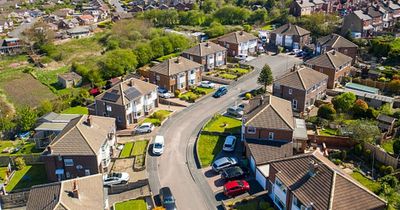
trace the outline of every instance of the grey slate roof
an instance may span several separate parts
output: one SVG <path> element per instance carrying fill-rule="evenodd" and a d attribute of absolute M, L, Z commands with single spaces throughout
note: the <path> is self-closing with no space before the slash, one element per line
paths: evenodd
<path fill-rule="evenodd" d="M 290 23 L 283 25 L 280 27 L 271 32 L 272 33 L 280 34 L 285 35 L 287 35 L 294 36 L 292 35 L 303 36 L 311 33 L 307 30 L 296 25 L 294 25 Z"/>
<path fill-rule="evenodd" d="M 293 155 L 293 146 L 292 142 L 287 142 L 269 141 L 265 141 L 246 139 L 246 143 L 252 156 L 253 157 L 256 164 L 257 165 L 259 165 L 267 163 L 274 160 L 286 157 L 289 157 Z"/>
<path fill-rule="evenodd" d="M 343 65 L 352 61 L 352 58 L 346 55 L 334 50 L 332 50 L 325 53 L 311 59 L 305 62 L 305 64 L 309 65 L 313 65 L 327 68 L 332 69 L 336 69 Z"/>
<path fill-rule="evenodd" d="M 183 72 L 197 68 L 199 68 L 203 65 L 200 64 L 183 57 L 179 56 L 179 57 L 166 60 L 154 66 L 150 69 L 151 72 L 155 72 L 163 75 L 170 76 Z"/>
<path fill-rule="evenodd" d="M 295 129 L 293 114 L 291 104 L 291 102 L 277 97 L 272 95 L 267 95 L 265 96 L 258 96 L 250 100 L 249 104 L 245 108 L 245 125 L 254 127 L 259 128 L 268 128 L 272 129 L 293 130 Z"/>
<path fill-rule="evenodd" d="M 357 10 L 353 12 L 359 19 L 364 20 L 370 20 L 373 18 L 367 14 L 363 14 L 365 13 L 361 10 Z"/>
<path fill-rule="evenodd" d="M 224 51 L 228 50 L 226 48 L 212 42 L 202 42 L 204 43 L 200 43 L 193 47 L 183 52 L 191 55 L 200 56 L 204 56 L 217 53 L 218 52 Z"/>
<path fill-rule="evenodd" d="M 358 49 L 358 45 L 357 45 L 345 38 L 337 34 L 333 34 L 329 35 L 319 38 L 318 41 L 319 44 L 324 47 L 339 48 L 344 48 L 357 47 Z"/>
<path fill-rule="evenodd" d="M 63 78 L 63 79 L 68 81 L 69 80 L 78 80 L 82 79 L 82 76 L 81 76 L 75 72 L 70 72 L 66 73 L 57 75 L 61 78 Z"/>
<path fill-rule="evenodd" d="M 379 114 L 377 118 L 378 121 L 384 122 L 390 124 L 391 124 L 397 119 L 383 114 Z"/>
<path fill-rule="evenodd" d="M 236 31 L 222 36 L 217 38 L 218 42 L 219 41 L 230 43 L 238 44 L 243 42 L 247 42 L 251 40 L 255 40 L 258 38 L 252 34 L 248 33 L 244 31 Z"/>
<path fill-rule="evenodd" d="M 277 84 L 282 85 L 296 89 L 301 90 L 307 90 L 311 87 L 312 87 L 316 84 L 328 79 L 328 76 L 324 74 L 307 67 L 301 67 L 300 69 L 293 72 L 291 72 L 287 74 L 275 81 Z"/>

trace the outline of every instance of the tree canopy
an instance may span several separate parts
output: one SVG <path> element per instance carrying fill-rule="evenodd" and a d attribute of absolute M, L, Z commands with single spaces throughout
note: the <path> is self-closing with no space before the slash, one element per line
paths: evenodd
<path fill-rule="evenodd" d="M 380 130 L 377 125 L 373 121 L 365 120 L 356 120 L 354 121 L 353 121 L 347 125 L 345 127 L 346 132 L 348 132 L 351 138 L 358 143 L 367 142 L 371 143 L 375 143 L 375 141 L 381 134 Z"/>
<path fill-rule="evenodd" d="M 267 86 L 272 84 L 273 82 L 273 75 L 270 67 L 267 63 L 262 69 L 258 78 L 257 82 L 262 85 L 263 85 L 265 89 L 266 91 Z"/>
<path fill-rule="evenodd" d="M 333 104 L 336 110 L 340 112 L 345 112 L 349 111 L 352 107 L 356 100 L 356 96 L 355 94 L 350 92 L 346 92 L 333 98 L 332 101 Z"/>

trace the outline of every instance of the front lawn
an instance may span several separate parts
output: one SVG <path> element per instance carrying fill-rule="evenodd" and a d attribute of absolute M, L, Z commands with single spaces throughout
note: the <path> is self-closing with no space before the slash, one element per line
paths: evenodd
<path fill-rule="evenodd" d="M 325 136 L 334 136 L 338 134 L 338 130 L 336 130 L 328 128 L 323 128 L 325 129 L 320 129 L 319 132 L 320 135 Z"/>
<path fill-rule="evenodd" d="M 129 142 L 125 144 L 124 145 L 124 146 L 121 152 L 119 157 L 122 158 L 127 158 L 131 156 L 131 152 L 134 144 L 133 142 Z"/>
<path fill-rule="evenodd" d="M 364 186 L 373 192 L 376 193 L 380 190 L 380 185 L 379 183 L 367 178 L 368 177 L 363 176 L 360 172 L 354 171 L 351 175 L 352 177 Z"/>
<path fill-rule="evenodd" d="M 44 150 L 39 150 L 35 148 L 35 143 L 31 141 L 24 141 L 20 140 L 10 141 L 3 140 L 1 141 L 0 142 L 0 156 L 17 155 L 32 154 L 36 153 L 40 153 Z M 6 150 L 10 151 L 11 153 L 6 152 Z M 17 149 L 19 151 L 13 151 Z"/>
<path fill-rule="evenodd" d="M 238 77 L 235 75 L 227 73 L 222 73 L 224 74 L 220 74 L 219 76 L 224 79 L 233 80 L 234 80 Z"/>
<path fill-rule="evenodd" d="M 394 140 L 393 142 L 393 140 L 389 140 L 385 142 L 380 146 L 385 150 L 385 151 L 391 154 L 394 154 L 393 145 Z"/>
<path fill-rule="evenodd" d="M 28 165 L 21 170 L 16 171 L 14 175 L 10 181 L 6 186 L 6 191 L 10 192 L 10 191 L 19 189 L 28 188 L 34 185 L 42 184 L 47 182 L 47 179 L 44 165 Z"/>
<path fill-rule="evenodd" d="M 133 147 L 132 151 L 131 152 L 131 156 L 136 156 L 145 154 L 148 142 L 148 140 L 142 140 L 138 141 L 135 141 Z"/>
<path fill-rule="evenodd" d="M 147 210 L 147 205 L 144 199 L 139 199 L 137 200 L 132 200 L 121 202 L 115 204 L 115 210 L 129 210 L 127 209 L 136 210 Z"/>
<path fill-rule="evenodd" d="M 201 166 L 201 167 L 205 167 L 211 165 L 215 158 L 219 153 L 222 149 L 225 138 L 225 137 L 222 136 L 212 135 L 201 134 L 197 142 L 198 154 Z"/>
<path fill-rule="evenodd" d="M 212 88 L 208 88 L 200 87 L 196 87 L 196 90 L 203 92 L 205 92 L 206 95 L 213 92 L 215 90 Z"/>
<path fill-rule="evenodd" d="M 143 120 L 140 124 L 147 123 L 151 123 L 156 126 L 160 126 L 163 121 L 172 113 L 172 111 L 166 110 L 158 110 L 148 117 Z"/>
<path fill-rule="evenodd" d="M 88 110 L 87 107 L 79 106 L 75 106 L 77 107 L 71 107 L 62 111 L 61 113 L 64 114 L 83 114 L 81 115 L 86 114 L 86 115 L 88 114 Z"/>
<path fill-rule="evenodd" d="M 240 133 L 241 127 L 241 121 L 237 119 L 220 115 L 216 115 L 218 116 L 214 116 L 206 125 L 203 130 L 203 131 L 210 132 L 231 133 Z"/>

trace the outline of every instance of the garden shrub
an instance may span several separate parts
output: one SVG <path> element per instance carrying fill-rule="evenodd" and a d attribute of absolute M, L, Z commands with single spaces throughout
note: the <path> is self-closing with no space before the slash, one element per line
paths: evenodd
<path fill-rule="evenodd" d="M 206 95 L 208 93 L 204 90 L 200 89 L 196 89 L 196 92 L 194 93 L 202 95 Z"/>
<path fill-rule="evenodd" d="M 182 95 L 178 97 L 182 100 L 188 101 L 189 100 L 189 96 L 187 95 Z"/>
<path fill-rule="evenodd" d="M 197 95 L 190 95 L 188 98 L 188 100 L 189 102 L 194 103 L 195 101 L 196 100 L 200 97 Z"/>
<path fill-rule="evenodd" d="M 368 149 L 364 151 L 364 155 L 366 158 L 370 158 L 372 153 L 372 151 Z"/>
<path fill-rule="evenodd" d="M 317 116 L 325 119 L 332 120 L 334 119 L 334 115 L 336 114 L 336 111 L 332 104 L 327 104 L 323 105 L 319 108 Z"/>
<path fill-rule="evenodd" d="M 345 161 L 345 160 L 347 157 L 347 151 L 345 150 L 344 149 L 341 153 L 341 160 L 344 161 Z"/>
<path fill-rule="evenodd" d="M 358 144 L 356 145 L 355 145 L 354 149 L 356 154 L 361 155 L 362 154 L 362 150 L 363 150 L 362 144 Z"/>
<path fill-rule="evenodd" d="M 339 165 L 343 162 L 339 159 L 332 159 L 332 161 L 335 165 Z"/>
<path fill-rule="evenodd" d="M 174 92 L 174 96 L 177 97 L 179 97 L 181 93 L 181 91 L 179 90 L 175 90 Z"/>
<path fill-rule="evenodd" d="M 23 157 L 17 157 L 14 161 L 17 169 L 20 170 L 22 170 L 26 165 L 25 161 Z"/>
<path fill-rule="evenodd" d="M 252 94 L 250 93 L 246 93 L 245 95 L 245 99 L 248 100 L 250 100 L 252 98 Z"/>
<path fill-rule="evenodd" d="M 379 167 L 380 174 L 381 173 L 385 175 L 386 175 L 390 174 L 394 172 L 394 170 L 392 166 L 388 166 L 382 165 Z"/>
<path fill-rule="evenodd" d="M 159 121 L 163 121 L 165 119 L 165 115 L 163 115 L 163 114 L 159 112 L 155 112 L 154 114 L 153 112 L 152 118 L 155 118 L 161 120 Z"/>

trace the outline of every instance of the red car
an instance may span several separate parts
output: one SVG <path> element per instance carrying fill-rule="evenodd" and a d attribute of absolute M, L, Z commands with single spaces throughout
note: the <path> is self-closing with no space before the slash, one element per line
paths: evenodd
<path fill-rule="evenodd" d="M 233 180 L 235 181 L 230 181 L 225 184 L 224 187 L 224 195 L 228 196 L 229 197 L 233 197 L 244 193 L 249 191 L 250 189 L 250 187 L 247 181 L 243 180 Z"/>

